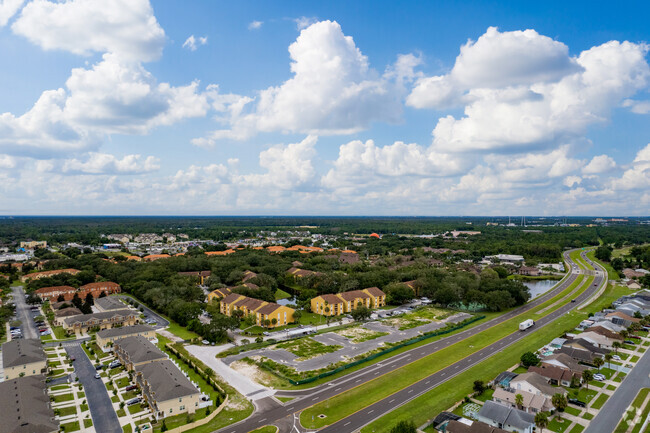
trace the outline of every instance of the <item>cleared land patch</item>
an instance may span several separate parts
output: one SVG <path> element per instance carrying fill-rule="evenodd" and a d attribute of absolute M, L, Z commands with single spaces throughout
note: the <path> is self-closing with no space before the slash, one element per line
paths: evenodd
<path fill-rule="evenodd" d="M 368 329 L 361 326 L 355 326 L 349 328 L 337 330 L 335 333 L 342 336 L 347 338 L 353 343 L 359 343 L 381 337 L 390 333 L 384 332 L 373 331 Z"/>
<path fill-rule="evenodd" d="M 339 345 L 327 345 L 319 342 L 309 337 L 290 341 L 285 343 L 280 343 L 275 345 L 275 349 L 284 349 L 292 353 L 297 356 L 299 356 L 298 361 L 306 360 L 323 354 L 335 352 L 343 347 Z"/>

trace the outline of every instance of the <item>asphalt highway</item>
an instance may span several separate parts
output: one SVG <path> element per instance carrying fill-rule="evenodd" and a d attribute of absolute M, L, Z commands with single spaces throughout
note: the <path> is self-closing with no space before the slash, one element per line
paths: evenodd
<path fill-rule="evenodd" d="M 322 385 L 310 389 L 295 391 L 281 391 L 275 395 L 297 398 L 281 406 L 272 406 L 262 411 L 258 411 L 247 419 L 219 430 L 228 433 L 246 433 L 265 425 L 274 423 L 304 409 L 397 369 L 414 361 L 474 335 L 486 329 L 526 312 L 553 297 L 571 285 L 579 275 L 577 268 L 571 260 L 567 251 L 564 256 L 571 273 L 552 290 L 525 305 L 480 325 L 466 330 L 452 336 L 415 348 Z M 604 279 L 603 273 L 598 275 L 592 285 L 572 303 L 568 303 L 557 310 L 537 321 L 535 326 L 526 332 L 517 331 L 438 372 L 350 416 L 323 429 L 328 432 L 347 432 L 354 431 L 423 393 L 432 389 L 461 372 L 473 366 L 505 348 L 578 306 L 596 292 Z"/>

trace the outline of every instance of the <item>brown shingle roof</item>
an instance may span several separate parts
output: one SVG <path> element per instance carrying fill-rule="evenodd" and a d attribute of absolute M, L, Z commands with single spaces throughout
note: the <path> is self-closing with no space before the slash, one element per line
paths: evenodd
<path fill-rule="evenodd" d="M 358 298 L 363 298 L 363 299 L 371 297 L 367 294 L 360 290 L 352 290 L 354 291 L 343 292 L 339 293 L 339 297 L 340 295 L 344 300 L 348 301 L 352 301 Z"/>
<path fill-rule="evenodd" d="M 329 304 L 339 304 L 343 302 L 341 298 L 340 299 L 337 295 L 331 294 L 325 294 L 320 296 L 322 299 Z"/>
<path fill-rule="evenodd" d="M 267 315 L 271 314 L 277 310 L 281 306 L 278 304 L 274 303 L 270 303 L 268 304 L 263 306 L 258 310 L 256 312 L 263 315 Z"/>
<path fill-rule="evenodd" d="M 364 289 L 365 290 L 373 296 L 376 297 L 385 296 L 385 293 L 377 287 L 372 287 Z"/>

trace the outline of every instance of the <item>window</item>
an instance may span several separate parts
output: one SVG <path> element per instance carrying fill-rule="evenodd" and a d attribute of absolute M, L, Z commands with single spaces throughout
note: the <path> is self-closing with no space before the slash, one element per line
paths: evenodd
<path fill-rule="evenodd" d="M 169 411 L 170 415 L 172 412 L 172 408 L 170 408 Z"/>
<path fill-rule="evenodd" d="M 179 402 L 182 402 L 182 398 L 183 397 L 179 398 Z"/>
<path fill-rule="evenodd" d="M 183 406 L 180 406 L 179 409 L 181 411 L 183 411 L 185 408 L 184 404 Z"/>

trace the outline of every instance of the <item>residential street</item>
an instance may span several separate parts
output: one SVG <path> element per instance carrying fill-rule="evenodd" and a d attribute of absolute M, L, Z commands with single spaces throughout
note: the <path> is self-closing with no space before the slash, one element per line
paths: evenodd
<path fill-rule="evenodd" d="M 108 393 L 102 381 L 94 378 L 96 371 L 94 367 L 84 351 L 79 344 L 67 343 L 64 347 L 69 356 L 77 358 L 74 363 L 75 371 L 79 380 L 83 385 L 96 432 L 107 433 L 120 433 L 122 432 L 117 415 L 114 410 Z"/>
<path fill-rule="evenodd" d="M 650 355 L 648 355 L 649 349 L 640 359 L 636 365 L 623 381 L 618 389 L 608 400 L 604 405 L 598 414 L 591 422 L 585 433 L 609 433 L 613 432 L 627 409 L 634 399 L 641 388 L 650 387 Z"/>

